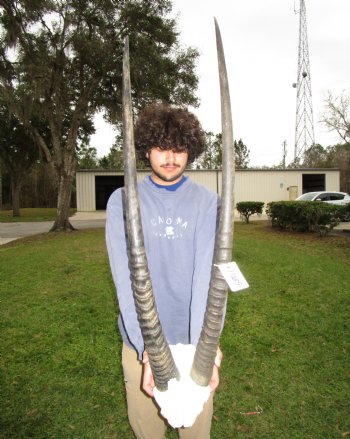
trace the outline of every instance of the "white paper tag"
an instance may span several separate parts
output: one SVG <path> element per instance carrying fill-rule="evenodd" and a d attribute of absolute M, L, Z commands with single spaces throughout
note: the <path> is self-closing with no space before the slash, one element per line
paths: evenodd
<path fill-rule="evenodd" d="M 230 262 L 228 263 L 216 265 L 225 279 L 231 291 L 236 292 L 249 287 L 249 285 L 235 262 Z"/>

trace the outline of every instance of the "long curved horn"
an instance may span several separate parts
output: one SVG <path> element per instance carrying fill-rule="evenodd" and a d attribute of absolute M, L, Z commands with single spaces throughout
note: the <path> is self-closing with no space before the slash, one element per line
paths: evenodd
<path fill-rule="evenodd" d="M 191 372 L 191 377 L 198 385 L 207 386 L 210 382 L 222 325 L 227 295 L 227 285 L 217 266 L 220 264 L 230 262 L 232 258 L 233 236 L 234 178 L 234 169 L 235 165 L 231 109 L 229 90 L 223 47 L 219 27 L 215 18 L 215 25 L 219 72 L 221 99 L 222 137 L 223 151 L 221 208 L 214 252 L 213 264 L 204 321 L 199 341 L 196 350 Z"/>
<path fill-rule="evenodd" d="M 178 378 L 179 374 L 161 327 L 152 288 L 145 249 L 140 212 L 137 186 L 135 153 L 132 110 L 129 56 L 129 42 L 127 36 L 125 40 L 123 59 L 123 129 L 124 165 L 125 193 L 125 202 L 129 255 L 129 263 L 136 310 L 144 342 L 148 355 L 156 386 L 160 391 L 167 390 L 168 381 L 172 378 Z"/>

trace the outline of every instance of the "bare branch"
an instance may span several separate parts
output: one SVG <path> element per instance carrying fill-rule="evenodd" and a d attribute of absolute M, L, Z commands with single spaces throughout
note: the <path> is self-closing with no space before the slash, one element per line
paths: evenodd
<path fill-rule="evenodd" d="M 325 101 L 326 107 L 326 111 L 320 121 L 331 131 L 336 131 L 341 139 L 346 143 L 350 143 L 350 93 L 343 91 L 339 96 L 334 98 L 330 91 Z"/>

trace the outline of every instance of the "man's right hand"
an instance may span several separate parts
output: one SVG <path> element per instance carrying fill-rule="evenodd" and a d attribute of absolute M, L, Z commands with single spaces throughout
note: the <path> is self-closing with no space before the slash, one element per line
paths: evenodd
<path fill-rule="evenodd" d="M 155 386 L 154 378 L 153 375 L 149 361 L 148 352 L 144 351 L 142 360 L 143 366 L 142 388 L 142 389 L 145 393 L 151 397 L 154 397 L 154 392 L 153 390 Z"/>

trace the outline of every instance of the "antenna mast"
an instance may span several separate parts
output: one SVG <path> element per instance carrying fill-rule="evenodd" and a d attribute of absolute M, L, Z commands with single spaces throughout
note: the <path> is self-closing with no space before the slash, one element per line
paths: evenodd
<path fill-rule="evenodd" d="M 300 158 L 304 152 L 315 144 L 312 101 L 311 84 L 307 30 L 306 13 L 305 0 L 300 0 L 300 10 L 298 11 L 300 15 L 299 26 L 298 68 L 297 82 L 293 84 L 293 87 L 297 89 L 296 110 L 295 141 L 294 160 Z"/>

